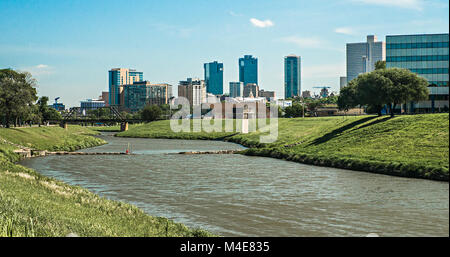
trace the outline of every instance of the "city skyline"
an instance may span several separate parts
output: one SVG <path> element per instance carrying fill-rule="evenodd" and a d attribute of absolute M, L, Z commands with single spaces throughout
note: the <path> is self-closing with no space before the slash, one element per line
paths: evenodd
<path fill-rule="evenodd" d="M 88 98 L 96 98 L 108 88 L 108 77 L 104 71 L 117 67 L 129 67 L 145 73 L 145 78 L 152 83 L 168 83 L 175 86 L 186 77 L 203 77 L 203 64 L 214 61 L 224 64 L 224 85 L 239 80 L 237 60 L 244 55 L 252 55 L 258 58 L 258 86 L 267 90 L 274 90 L 279 97 L 284 95 L 283 57 L 290 54 L 302 56 L 302 90 L 312 90 L 316 86 L 330 86 L 332 91 L 339 91 L 339 76 L 345 76 L 345 44 L 365 41 L 366 35 L 376 35 L 380 41 L 385 41 L 385 35 L 443 33 L 448 32 L 448 1 L 424 1 L 414 0 L 402 1 L 403 5 L 386 1 L 347 0 L 310 2 L 287 1 L 272 9 L 273 1 L 229 4 L 218 2 L 205 3 L 194 0 L 189 6 L 178 5 L 174 2 L 162 3 L 133 2 L 125 5 L 114 2 L 107 5 L 101 1 L 90 3 L 86 1 L 72 2 L 38 1 L 33 2 L 17 1 L 1 1 L 0 6 L 0 25 L 4 36 L 0 37 L 0 67 L 30 71 L 38 81 L 38 95 L 47 95 L 51 99 L 58 97 L 67 107 L 78 106 L 81 100 Z M 183 14 L 195 11 L 204 15 L 186 16 L 181 24 L 176 18 Z M 124 17 L 115 16 L 122 12 L 127 13 Z M 142 15 L 151 11 L 153 16 Z M 333 11 L 333 17 L 326 16 Z M 383 20 L 378 19 L 383 12 Z"/>

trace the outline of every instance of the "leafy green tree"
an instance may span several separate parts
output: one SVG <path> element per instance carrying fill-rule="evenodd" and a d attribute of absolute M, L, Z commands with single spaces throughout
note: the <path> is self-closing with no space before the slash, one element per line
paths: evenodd
<path fill-rule="evenodd" d="M 37 99 L 36 85 L 36 81 L 32 77 L 30 73 L 24 72 L 18 72 L 11 69 L 2 69 L 0 72 L 0 113 L 4 121 L 4 125 L 9 128 L 12 121 L 16 124 L 18 119 L 22 119 L 30 112 L 30 108 Z"/>
<path fill-rule="evenodd" d="M 378 71 L 371 72 L 359 75 L 356 80 L 357 86 L 356 90 L 358 102 L 360 105 L 369 106 L 380 116 L 383 105 L 388 104 L 388 98 L 389 100 L 388 92 L 388 88 L 392 87 L 392 81 L 382 75 L 379 69 Z"/>
<path fill-rule="evenodd" d="M 378 61 L 375 63 L 375 70 L 386 69 L 386 61 L 380 61 L 382 60 Z"/>
<path fill-rule="evenodd" d="M 371 107 L 368 109 L 381 115 L 382 106 L 387 105 L 390 107 L 390 115 L 394 117 L 394 111 L 397 104 L 402 104 L 414 101 L 426 100 L 428 96 L 427 80 L 406 69 L 394 68 L 378 69 L 374 71 L 360 75 L 349 83 L 354 85 L 347 89 L 343 88 L 338 104 L 339 108 L 344 109 L 358 105 Z"/>
<path fill-rule="evenodd" d="M 39 114 L 40 114 L 42 118 L 41 118 L 44 123 L 51 120 L 61 120 L 62 118 L 60 113 L 53 108 L 48 106 L 48 104 L 49 98 L 46 96 L 42 96 L 37 102 Z"/>
<path fill-rule="evenodd" d="M 314 113 L 318 110 L 316 109 L 320 107 L 323 105 L 320 101 L 321 100 L 315 100 L 311 101 L 306 104 L 308 112 L 313 113 Z"/>
<path fill-rule="evenodd" d="M 388 68 L 390 69 L 379 70 L 375 71 L 382 74 L 381 75 L 391 81 L 383 90 L 385 90 L 387 103 L 390 104 L 391 116 L 394 116 L 394 111 L 397 104 L 405 104 L 412 101 L 420 101 L 428 99 L 429 91 L 427 87 L 428 85 L 428 81 L 414 73 L 413 73 L 406 69 L 396 68 Z"/>
<path fill-rule="evenodd" d="M 347 86 L 343 87 L 340 91 L 339 98 L 338 96 L 337 103 L 339 110 L 343 110 L 346 112 L 351 108 L 352 108 L 358 105 L 357 94 L 356 80 L 353 80 L 349 82 Z"/>
<path fill-rule="evenodd" d="M 161 109 L 156 105 L 147 105 L 146 107 L 142 109 L 141 116 L 141 117 L 143 120 L 148 122 L 157 120 L 161 115 Z"/>
<path fill-rule="evenodd" d="M 291 105 L 293 106 L 289 106 L 284 109 L 285 115 L 283 116 L 287 117 L 291 117 L 295 118 L 298 117 L 302 117 L 304 112 L 303 106 L 299 103 L 295 102 Z"/>

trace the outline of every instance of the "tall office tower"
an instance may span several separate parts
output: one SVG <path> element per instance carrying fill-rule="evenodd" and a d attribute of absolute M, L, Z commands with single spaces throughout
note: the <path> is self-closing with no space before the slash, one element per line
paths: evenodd
<path fill-rule="evenodd" d="M 188 78 L 187 79 L 186 81 L 180 81 L 178 87 L 178 97 L 184 97 L 188 99 L 191 106 L 195 106 L 205 102 L 206 98 L 206 89 L 204 80 Z"/>
<path fill-rule="evenodd" d="M 350 43 L 346 44 L 346 57 L 347 79 L 347 83 L 354 79 L 360 74 L 372 71 L 375 69 L 375 63 L 378 61 L 384 61 L 386 58 L 385 47 L 385 43 L 381 41 L 377 41 L 376 36 L 372 35 L 367 35 L 367 42 L 357 43 Z"/>
<path fill-rule="evenodd" d="M 229 82 L 229 93 L 231 98 L 242 97 L 243 97 L 243 90 L 244 86 L 243 82 Z"/>
<path fill-rule="evenodd" d="M 119 105 L 123 104 L 121 101 L 120 96 L 123 90 L 122 85 L 134 84 L 132 83 L 137 82 L 143 81 L 143 72 L 138 72 L 133 69 L 118 68 L 114 68 L 109 71 L 109 105 Z"/>
<path fill-rule="evenodd" d="M 258 70 L 257 66 L 258 62 L 257 58 L 252 57 L 252 55 L 245 55 L 244 58 L 239 58 L 239 81 L 244 83 L 244 87 L 247 84 L 251 83 L 258 84 L 258 74 L 257 70 Z"/>
<path fill-rule="evenodd" d="M 219 63 L 216 61 L 213 62 L 204 64 L 204 76 L 206 88 L 206 92 L 209 93 L 216 95 L 222 95 L 223 93 L 223 63 Z"/>
<path fill-rule="evenodd" d="M 301 95 L 301 57 L 294 55 L 289 55 L 284 58 L 284 73 L 285 81 L 284 85 L 285 93 L 285 99 L 295 97 Z"/>
<path fill-rule="evenodd" d="M 416 103 L 410 103 L 405 107 L 411 112 L 419 111 L 420 112 L 434 112 L 438 109 L 449 108 L 449 33 L 441 34 L 428 34 L 406 35 L 386 35 L 386 67 L 390 68 L 394 67 L 405 68 L 427 79 L 429 83 L 429 100 Z"/>
<path fill-rule="evenodd" d="M 347 77 L 341 76 L 340 79 L 340 89 L 341 89 L 347 85 Z"/>

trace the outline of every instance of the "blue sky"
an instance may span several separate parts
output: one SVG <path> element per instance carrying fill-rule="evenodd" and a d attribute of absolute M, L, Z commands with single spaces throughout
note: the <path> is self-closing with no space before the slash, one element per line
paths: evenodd
<path fill-rule="evenodd" d="M 291 53 L 302 56 L 302 90 L 310 90 L 315 86 L 331 86 L 333 91 L 337 91 L 339 86 L 339 76 L 345 76 L 345 43 L 363 42 L 368 34 L 375 34 L 382 42 L 388 34 L 444 33 L 449 31 L 449 1 L 429 0 L 366 0 L 304 1 L 300 0 L 248 1 L 183 0 L 175 1 L 38 1 L 0 0 L 0 68 L 9 68 L 30 71 L 38 81 L 38 93 L 53 98 L 60 96 L 66 106 L 78 106 L 80 100 L 98 97 L 102 91 L 108 88 L 108 69 L 117 67 L 134 68 L 145 73 L 143 78 L 153 83 L 165 82 L 173 85 L 175 96 L 178 81 L 191 77 L 203 78 L 203 63 L 213 61 L 224 62 L 224 90 L 228 93 L 228 82 L 238 80 L 238 58 L 248 54 L 256 56 L 259 62 L 259 85 L 266 90 L 275 90 L 278 97 L 283 97 L 283 57 Z"/>

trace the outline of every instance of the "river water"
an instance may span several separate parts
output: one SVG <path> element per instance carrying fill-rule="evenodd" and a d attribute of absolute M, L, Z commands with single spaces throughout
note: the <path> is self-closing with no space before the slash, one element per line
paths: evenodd
<path fill-rule="evenodd" d="M 115 155 L 51 156 L 24 160 L 20 164 L 34 169 L 47 176 L 58 179 L 73 185 L 79 185 L 107 198 L 132 203 L 152 216 L 163 216 L 191 227 L 199 227 L 223 236 L 365 236 L 369 233 L 375 233 L 381 236 L 449 236 L 449 183 L 398 177 L 307 165 L 270 158 L 245 156 L 236 154 L 182 155 L 176 153 L 182 151 L 195 151 L 241 149 L 240 145 L 217 141 L 117 138 L 109 134 L 101 135 L 109 144 L 81 151 L 115 152 L 124 151 L 129 145 L 135 155 Z"/>

